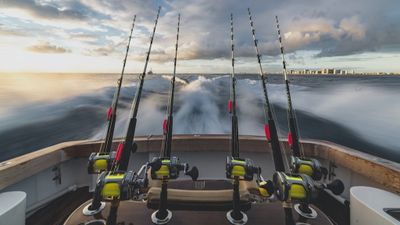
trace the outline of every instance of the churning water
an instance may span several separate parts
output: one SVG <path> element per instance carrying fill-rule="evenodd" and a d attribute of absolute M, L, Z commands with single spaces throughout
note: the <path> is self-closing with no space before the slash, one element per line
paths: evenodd
<path fill-rule="evenodd" d="M 106 110 L 111 103 L 118 74 L 5 74 L 0 76 L 0 161 L 64 141 L 84 139 L 103 139 L 106 123 Z M 297 115 L 301 137 L 327 140 L 398 162 L 400 162 L 400 145 L 398 141 L 400 124 L 399 76 L 322 76 L 291 76 L 292 99 Z M 176 99 L 174 111 L 174 134 L 230 134 L 230 118 L 226 108 L 230 93 L 230 75 L 179 75 L 176 85 Z M 162 133 L 162 122 L 165 116 L 170 82 L 170 75 L 149 75 L 146 79 L 138 116 L 136 135 L 156 135 Z M 256 75 L 237 75 L 239 80 L 237 86 L 237 100 L 240 134 L 263 135 L 264 112 L 261 85 Z M 287 105 L 282 75 L 270 75 L 268 85 L 268 91 L 278 122 L 280 136 L 285 137 L 287 133 L 286 109 Z M 126 131 L 126 122 L 136 85 L 136 75 L 127 75 L 122 90 L 115 137 L 122 137 Z"/>

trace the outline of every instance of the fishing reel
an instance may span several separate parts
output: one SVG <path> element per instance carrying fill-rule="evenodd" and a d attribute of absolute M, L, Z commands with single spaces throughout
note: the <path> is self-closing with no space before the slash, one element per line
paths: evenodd
<path fill-rule="evenodd" d="M 309 176 L 314 180 L 318 181 L 322 179 L 323 176 L 326 176 L 327 172 L 325 168 L 323 168 L 318 160 L 311 158 L 303 158 L 292 156 L 291 159 L 291 163 L 290 168 L 292 172 L 292 173 L 299 174 L 304 174 Z"/>
<path fill-rule="evenodd" d="M 294 207 L 297 213 L 303 217 L 311 219 L 316 218 L 317 212 L 308 205 L 318 197 L 319 193 L 325 189 L 329 190 L 336 195 L 341 194 L 344 190 L 344 186 L 343 182 L 339 180 L 335 180 L 328 184 L 318 183 L 314 182 L 310 176 L 303 174 L 287 174 L 283 172 L 276 172 L 273 176 L 273 181 L 275 189 L 275 193 L 277 197 L 280 201 L 287 202 L 294 201 L 299 203 L 294 205 Z"/>
<path fill-rule="evenodd" d="M 226 177 L 233 180 L 233 199 L 232 203 L 233 205 L 232 210 L 227 212 L 226 217 L 229 222 L 234 225 L 243 225 L 247 223 L 248 219 L 247 215 L 241 211 L 240 203 L 239 180 L 252 181 L 255 173 L 257 176 L 257 181 L 261 180 L 261 168 L 254 165 L 253 161 L 247 158 L 244 159 L 228 156 L 226 160 Z M 263 183 L 263 185 L 267 186 L 267 183 Z"/>
<path fill-rule="evenodd" d="M 273 181 L 275 188 L 275 193 L 277 198 L 281 201 L 285 202 L 289 202 L 293 201 L 298 202 L 294 207 L 297 213 L 303 217 L 307 218 L 312 219 L 316 218 L 318 214 L 314 209 L 309 206 L 311 200 L 316 198 L 317 194 L 316 189 L 315 191 L 314 183 L 310 176 L 303 174 L 287 174 L 283 172 L 276 172 L 273 176 Z"/>
<path fill-rule="evenodd" d="M 108 154 L 94 152 L 90 154 L 88 161 L 88 174 L 99 174 L 104 171 L 110 171 L 112 166 L 113 161 L 114 161 L 116 156 L 116 152 L 113 151 Z"/>
<path fill-rule="evenodd" d="M 226 166 L 226 177 L 229 179 L 235 179 L 235 177 L 239 177 L 239 179 L 247 181 L 252 181 L 255 173 L 258 177 L 260 177 L 261 173 L 261 168 L 254 165 L 253 161 L 252 160 L 247 158 L 243 159 L 239 158 L 235 158 L 230 156 L 227 157 Z"/>
<path fill-rule="evenodd" d="M 92 203 L 86 206 L 83 210 L 83 214 L 88 216 L 96 214 L 103 210 L 105 206 L 105 201 L 115 201 L 113 200 L 122 201 L 131 199 L 138 193 L 138 189 L 145 187 L 147 184 L 145 180 L 140 178 L 135 172 L 131 171 L 126 172 L 120 171 L 111 172 L 103 171 L 100 175 L 97 181 L 93 197 Z"/>
<path fill-rule="evenodd" d="M 185 175 L 190 176 L 192 180 L 197 180 L 199 173 L 197 167 L 193 167 L 189 171 L 189 164 L 187 163 L 180 163 L 178 157 L 164 158 L 159 157 L 161 158 L 154 158 L 151 163 L 147 163 L 149 164 L 147 165 L 151 167 L 151 178 L 157 180 L 162 180 L 177 179 L 179 176 L 180 171 L 183 171 Z"/>
<path fill-rule="evenodd" d="M 197 180 L 199 173 L 197 167 L 193 167 L 190 171 L 188 163 L 180 163 L 178 157 L 165 158 L 159 157 L 154 159 L 146 165 L 151 168 L 150 173 L 152 179 L 157 180 L 162 180 L 161 188 L 160 197 L 159 209 L 152 213 L 151 218 L 153 224 L 167 224 L 172 218 L 172 212 L 168 208 L 168 195 L 167 186 L 168 180 L 173 179 L 177 179 L 181 170 L 186 175 L 190 176 L 192 180 Z"/>

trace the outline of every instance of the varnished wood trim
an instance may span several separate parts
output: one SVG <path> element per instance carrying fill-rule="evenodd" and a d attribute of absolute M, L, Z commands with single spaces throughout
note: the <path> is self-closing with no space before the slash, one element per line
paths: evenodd
<path fill-rule="evenodd" d="M 382 185 L 395 192 L 400 193 L 400 168 L 399 164 L 386 160 L 342 146 L 327 141 L 313 140 L 302 140 L 302 148 L 307 156 L 319 158 L 333 161 L 340 166 L 345 167 L 354 172 L 362 175 Z M 91 152 L 97 152 L 100 146 L 101 141 L 75 141 L 62 143 L 21 156 L 2 163 L 0 166 L 0 190 L 6 187 L 62 162 L 74 158 L 87 158 Z M 226 135 L 175 135 L 173 139 L 173 150 L 179 152 L 217 152 L 215 151 L 229 152 L 229 144 L 230 136 Z M 241 151 L 246 152 L 271 152 L 270 146 L 263 137 L 255 136 L 240 136 L 240 143 Z M 138 152 L 159 152 L 162 144 L 162 136 L 135 137 L 138 148 Z M 287 149 L 287 143 L 283 141 L 282 144 Z M 117 140 L 114 143 L 115 146 L 121 140 Z"/>

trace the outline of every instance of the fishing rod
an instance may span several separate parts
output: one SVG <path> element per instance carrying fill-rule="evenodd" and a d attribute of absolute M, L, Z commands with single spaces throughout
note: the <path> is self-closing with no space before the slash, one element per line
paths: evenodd
<path fill-rule="evenodd" d="M 95 152 L 91 154 L 89 158 L 88 169 L 89 174 L 99 173 L 103 170 L 109 170 L 111 166 L 113 160 L 116 155 L 112 154 L 111 158 L 109 154 L 110 154 L 113 141 L 114 131 L 116 122 L 118 105 L 119 98 L 125 70 L 126 63 L 130 47 L 131 40 L 133 31 L 135 25 L 136 15 L 134 15 L 127 46 L 126 45 L 126 50 L 121 73 L 119 78 L 117 81 L 117 87 L 114 93 L 112 102 L 111 106 L 107 109 L 107 118 L 108 124 L 106 133 L 105 138 L 105 142 L 101 144 L 99 152 Z M 100 162 L 107 162 L 105 163 L 98 163 Z"/>
<path fill-rule="evenodd" d="M 247 215 L 241 210 L 239 186 L 240 186 L 240 181 L 245 181 L 249 182 L 253 181 L 255 174 L 257 178 L 256 181 L 259 186 L 259 189 L 264 189 L 265 197 L 271 193 L 269 186 L 263 179 L 261 175 L 261 168 L 255 165 L 251 159 L 239 157 L 239 145 L 238 120 L 236 106 L 236 83 L 235 68 L 234 39 L 233 18 L 233 14 L 230 14 L 231 48 L 231 64 L 232 68 L 231 77 L 231 94 L 230 99 L 228 102 L 228 109 L 231 116 L 232 122 L 231 145 L 231 156 L 227 156 L 226 167 L 226 178 L 233 180 L 233 187 L 232 210 L 227 212 L 226 217 L 229 222 L 234 225 L 243 225 L 247 223 L 248 219 Z"/>
<path fill-rule="evenodd" d="M 288 139 L 288 143 L 292 150 L 294 156 L 296 157 L 305 156 L 300 152 L 299 137 L 297 126 L 297 122 L 294 110 L 292 104 L 291 94 L 290 92 L 289 81 L 287 77 L 287 73 L 286 64 L 284 53 L 284 46 L 283 48 L 281 33 L 279 23 L 278 16 L 275 17 L 276 21 L 276 25 L 280 47 L 281 57 L 282 57 L 283 73 L 285 81 L 286 92 L 288 105 L 288 110 L 287 112 L 288 116 L 289 128 Z"/>
<path fill-rule="evenodd" d="M 285 171 L 285 168 L 277 131 L 276 126 L 268 96 L 266 81 L 267 79 L 263 71 L 261 63 L 261 55 L 258 48 L 258 41 L 256 38 L 254 24 L 251 13 L 250 8 L 248 8 L 248 13 L 256 53 L 259 67 L 260 78 L 264 94 L 265 101 L 264 108 L 265 119 L 267 122 L 265 125 L 265 134 L 268 141 L 271 145 L 273 158 L 276 171 L 283 172 Z M 284 210 L 285 216 L 286 225 L 295 225 L 293 218 L 292 209 L 292 204 L 284 202 L 282 205 Z"/>
<path fill-rule="evenodd" d="M 277 198 L 283 202 L 284 207 L 291 208 L 292 201 L 298 202 L 294 206 L 295 211 L 300 215 L 299 222 L 304 223 L 309 219 L 313 219 L 317 217 L 317 212 L 311 207 L 308 205 L 323 191 L 329 189 L 333 194 L 338 195 L 344 191 L 344 186 L 343 182 L 339 180 L 335 180 L 328 184 L 314 182 L 321 180 L 323 173 L 326 178 L 327 170 L 321 166 L 318 160 L 304 157 L 304 153 L 300 151 L 299 136 L 297 128 L 297 123 L 295 113 L 292 105 L 292 101 L 290 93 L 289 81 L 287 77 L 287 71 L 281 34 L 278 17 L 276 15 L 276 25 L 282 60 L 283 70 L 283 75 L 285 80 L 286 92 L 288 104 L 288 118 L 289 126 L 288 143 L 292 150 L 292 160 L 290 168 L 290 173 L 286 173 L 279 171 L 276 172 L 273 177 Z M 295 186 L 299 187 L 297 196 L 287 192 Z M 290 224 L 294 223 L 293 219 L 285 221 Z"/>
<path fill-rule="evenodd" d="M 292 103 L 289 81 L 287 75 L 287 66 L 285 58 L 284 49 L 282 42 L 282 39 L 278 16 L 276 16 L 276 26 L 281 54 L 282 62 L 283 75 L 285 80 L 286 93 L 288 105 L 287 113 L 289 126 L 288 141 L 289 146 L 292 150 L 291 164 L 290 166 L 291 172 L 305 174 L 309 175 L 312 179 L 317 180 L 321 180 L 322 176 L 326 177 L 328 172 L 326 168 L 322 167 L 319 161 L 315 159 L 311 158 L 306 158 L 301 150 L 300 145 L 299 138 L 298 125 L 294 109 Z"/>
<path fill-rule="evenodd" d="M 116 157 L 114 163 L 114 170 L 126 171 L 128 167 L 129 160 L 131 152 L 133 153 L 137 151 L 136 146 L 134 143 L 135 129 L 136 129 L 137 117 L 138 110 L 145 77 L 150 56 L 152 46 L 155 34 L 160 12 L 162 6 L 159 6 L 157 14 L 149 46 L 143 71 L 139 78 L 139 85 L 136 91 L 134 99 L 132 103 L 128 125 L 124 142 L 120 143 L 118 146 Z"/>
<path fill-rule="evenodd" d="M 180 14 L 178 14 L 178 19 L 176 41 L 175 47 L 174 64 L 173 74 L 171 82 L 170 92 L 167 113 L 167 118 L 163 122 L 163 132 L 164 138 L 160 156 L 159 158 L 155 158 L 147 165 L 151 167 L 151 177 L 155 180 L 161 180 L 161 186 L 159 206 L 158 209 L 151 216 L 153 224 L 167 224 L 172 218 L 172 212 L 168 208 L 168 181 L 171 179 L 178 179 L 180 171 L 183 171 L 185 175 L 191 176 L 192 180 L 197 180 L 199 173 L 197 168 L 193 166 L 190 171 L 188 163 L 180 163 L 178 157 L 171 157 L 171 150 L 173 130 L 173 109 L 175 85 L 177 59 L 180 25 Z"/>
<path fill-rule="evenodd" d="M 232 157 L 239 157 L 239 147 L 238 126 L 238 120 L 236 111 L 236 83 L 235 68 L 234 45 L 233 20 L 233 16 L 231 13 L 231 61 L 232 65 L 231 80 L 231 98 L 228 103 L 228 108 L 231 115 L 232 124 L 231 139 L 231 153 Z"/>
<path fill-rule="evenodd" d="M 238 121 L 236 113 L 236 93 L 235 89 L 236 83 L 235 70 L 234 38 L 233 15 L 231 12 L 230 16 L 231 46 L 231 64 L 232 68 L 231 75 L 231 94 L 230 99 L 228 103 L 228 109 L 231 116 L 232 123 L 231 137 L 231 159 L 229 156 L 227 159 L 227 165 L 230 165 L 237 160 L 239 160 L 239 151 L 238 128 Z M 239 176 L 232 175 L 234 176 L 230 175 L 233 180 L 233 199 L 232 203 L 233 205 L 233 209 L 227 213 L 227 218 L 230 223 L 235 224 L 246 224 L 248 219 L 247 215 L 243 213 L 240 209 L 239 177 Z M 229 169 L 227 172 L 231 172 Z"/>
<path fill-rule="evenodd" d="M 273 156 L 274 163 L 276 171 L 285 171 L 285 168 L 281 149 L 277 130 L 275 121 L 271 106 L 269 101 L 267 88 L 266 84 L 267 78 L 264 73 L 261 63 L 261 55 L 258 48 L 258 41 L 256 38 L 254 24 L 250 10 L 248 7 L 248 13 L 252 35 L 254 42 L 255 49 L 258 63 L 259 67 L 259 75 L 261 82 L 265 100 L 264 109 L 265 119 L 266 123 L 264 126 L 266 138 L 271 145 Z"/>
<path fill-rule="evenodd" d="M 96 159 L 89 158 L 89 167 L 91 165 L 102 168 L 95 172 L 100 174 L 97 180 L 92 202 L 83 209 L 83 215 L 93 215 L 103 210 L 106 204 L 102 201 L 111 201 L 111 207 L 107 221 L 107 225 L 111 225 L 116 224 L 117 211 L 120 201 L 131 199 L 132 191 L 147 184 L 143 179 L 139 179 L 138 175 L 142 172 L 136 173 L 127 170 L 130 154 L 130 152 L 136 152 L 136 147 L 134 143 L 134 137 L 137 119 L 136 119 L 142 90 L 148 62 L 155 33 L 161 8 L 159 6 L 147 54 L 143 73 L 139 77 L 140 82 L 138 87 L 132 104 L 127 132 L 124 142 L 119 144 L 116 153 L 111 156 L 111 154 L 106 158 L 100 159 Z M 126 58 L 123 63 L 126 64 Z M 112 163 L 108 162 L 112 159 Z M 114 186 L 118 186 L 117 190 Z"/>
<path fill-rule="evenodd" d="M 102 153 L 109 153 L 111 149 L 111 147 L 113 140 L 114 128 L 115 130 L 116 116 L 121 87 L 124 74 L 125 70 L 125 67 L 128 55 L 133 30 L 135 25 L 136 15 L 134 15 L 132 26 L 131 28 L 125 55 L 123 62 L 123 65 L 120 77 L 117 82 L 118 86 L 117 90 L 115 91 L 112 104 L 109 108 L 107 114 L 107 118 L 109 122 L 104 146 L 100 151 Z"/>
<path fill-rule="evenodd" d="M 171 81 L 170 94 L 169 99 L 167 120 L 166 118 L 163 122 L 164 144 L 162 149 L 162 153 L 163 157 L 169 157 L 171 156 L 171 152 L 173 124 L 173 116 L 174 94 L 175 89 L 176 69 L 177 62 L 178 44 L 179 39 L 180 23 L 180 14 L 178 14 L 178 20 L 177 31 L 175 49 L 174 64 L 173 75 Z"/>

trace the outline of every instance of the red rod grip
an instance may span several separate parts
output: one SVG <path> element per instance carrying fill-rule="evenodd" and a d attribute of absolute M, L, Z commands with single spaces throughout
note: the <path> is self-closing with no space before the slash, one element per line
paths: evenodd
<path fill-rule="evenodd" d="M 293 142 L 292 133 L 289 131 L 288 136 L 288 143 L 291 148 L 293 144 Z"/>
<path fill-rule="evenodd" d="M 228 109 L 229 113 L 232 113 L 233 109 L 233 104 L 232 100 L 229 100 L 228 103 Z"/>
<path fill-rule="evenodd" d="M 264 127 L 265 134 L 267 141 L 271 141 L 271 137 L 269 124 L 265 124 Z"/>
<path fill-rule="evenodd" d="M 162 125 L 164 134 L 167 133 L 167 127 L 168 121 L 169 120 L 165 119 L 164 118 L 163 123 Z"/>
<path fill-rule="evenodd" d="M 111 118 L 113 114 L 113 110 L 111 106 L 108 108 L 107 115 L 107 119 L 110 120 L 111 120 Z"/>
<path fill-rule="evenodd" d="M 118 148 L 117 146 L 116 161 L 118 162 L 120 160 L 122 153 L 122 152 L 124 145 L 123 143 L 119 143 Z"/>

